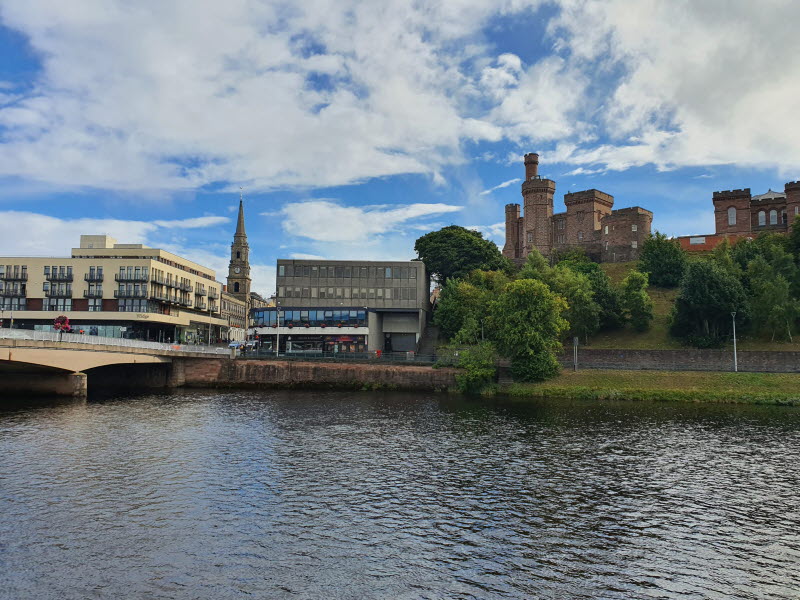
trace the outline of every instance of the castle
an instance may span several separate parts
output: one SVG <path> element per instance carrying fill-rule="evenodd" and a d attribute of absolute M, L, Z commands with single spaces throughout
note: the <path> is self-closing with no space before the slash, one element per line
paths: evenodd
<path fill-rule="evenodd" d="M 534 152 L 524 156 L 525 179 L 521 187 L 524 204 L 524 214 L 520 215 L 520 204 L 508 204 L 505 208 L 505 243 L 502 255 L 517 262 L 524 260 L 532 249 L 536 249 L 546 257 L 574 248 L 582 248 L 589 257 L 598 262 L 624 262 L 638 259 L 640 249 L 651 232 L 653 213 L 640 207 L 612 210 L 614 197 L 596 189 L 567 193 L 564 197 L 566 212 L 554 213 L 555 182 L 538 175 L 539 155 Z"/>

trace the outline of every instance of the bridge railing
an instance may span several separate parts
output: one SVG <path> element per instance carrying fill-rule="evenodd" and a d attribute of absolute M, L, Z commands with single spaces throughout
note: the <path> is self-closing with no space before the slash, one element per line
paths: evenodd
<path fill-rule="evenodd" d="M 174 351 L 216 354 L 229 354 L 228 347 L 220 347 L 183 344 L 174 344 L 108 337 L 32 330 L 0 328 L 0 339 L 12 339 L 42 341 L 65 342 L 92 345 L 101 345 L 148 349 L 167 351 Z"/>

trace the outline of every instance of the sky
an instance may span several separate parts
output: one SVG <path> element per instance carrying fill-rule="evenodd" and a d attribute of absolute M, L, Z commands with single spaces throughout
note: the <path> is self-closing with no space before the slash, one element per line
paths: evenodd
<path fill-rule="evenodd" d="M 276 2 L 253 0 L 77 0 L 0 0 L 0 256 L 67 256 L 81 234 L 110 234 L 123 243 L 142 243 L 172 251 L 215 269 L 224 282 L 240 192 L 244 197 L 254 291 L 273 293 L 276 258 L 403 260 L 414 258 L 413 243 L 422 234 L 452 224 L 477 228 L 502 247 L 504 239 L 504 204 L 521 201 L 522 155 L 539 152 L 541 174 L 557 182 L 556 211 L 563 210 L 563 194 L 594 187 L 615 196 L 615 208 L 641 206 L 655 212 L 654 228 L 673 236 L 714 232 L 712 192 L 749 187 L 755 195 L 800 179 L 800 36 L 795 35 L 800 8 L 797 1 L 656 0 L 417 0 Z"/>

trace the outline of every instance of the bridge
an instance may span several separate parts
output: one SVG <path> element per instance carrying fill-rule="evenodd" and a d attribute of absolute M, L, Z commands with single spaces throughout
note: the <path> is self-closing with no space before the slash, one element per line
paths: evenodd
<path fill-rule="evenodd" d="M 73 334 L 13 329 L 0 329 L 0 392 L 4 395 L 51 394 L 85 397 L 90 385 L 118 387 L 123 384 L 127 387 L 168 387 L 175 383 L 183 364 L 174 364 L 176 359 L 224 358 L 230 355 L 228 348 L 173 344 Z"/>

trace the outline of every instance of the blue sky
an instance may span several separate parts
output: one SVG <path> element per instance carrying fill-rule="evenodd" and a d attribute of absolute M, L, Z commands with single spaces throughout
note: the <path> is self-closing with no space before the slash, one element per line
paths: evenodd
<path fill-rule="evenodd" d="M 556 211 L 565 193 L 595 187 L 613 195 L 616 208 L 638 205 L 655 211 L 655 228 L 673 235 L 713 232 L 712 192 L 749 186 L 756 194 L 800 178 L 800 121 L 797 117 L 800 41 L 794 30 L 800 11 L 797 2 L 770 0 L 757 4 L 709 0 L 680 2 L 475 0 L 366 2 L 309 0 L 303 2 L 82 0 L 71 4 L 52 0 L 2 0 L 0 14 L 0 255 L 66 255 L 82 233 L 108 233 L 125 242 L 164 247 L 215 268 L 224 279 L 240 186 L 244 188 L 255 290 L 273 292 L 275 258 L 408 259 L 417 236 L 450 223 L 479 228 L 496 243 L 503 244 L 503 205 L 519 201 L 523 153 L 540 152 L 540 172 L 557 182 Z"/>

